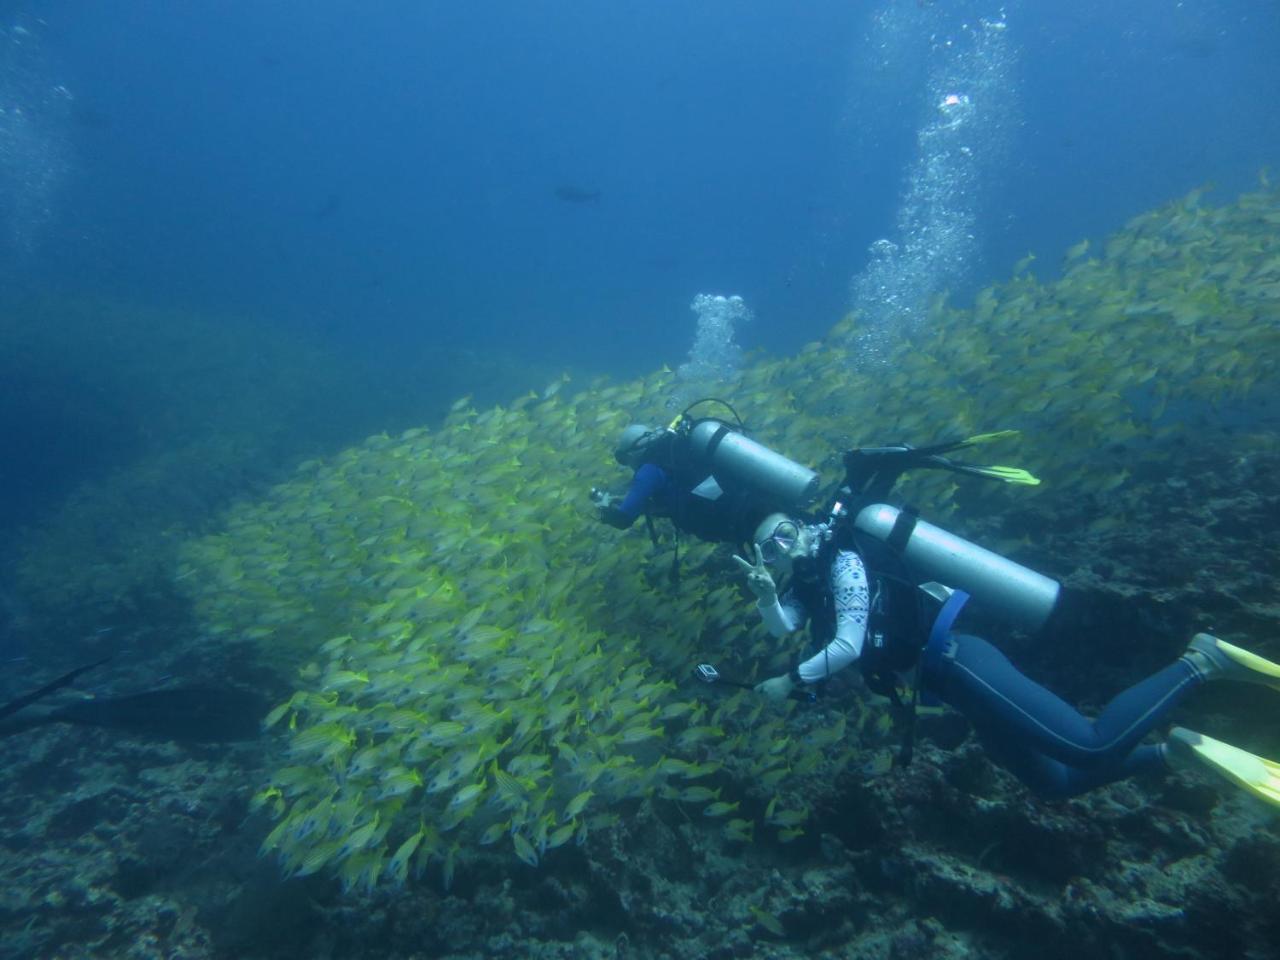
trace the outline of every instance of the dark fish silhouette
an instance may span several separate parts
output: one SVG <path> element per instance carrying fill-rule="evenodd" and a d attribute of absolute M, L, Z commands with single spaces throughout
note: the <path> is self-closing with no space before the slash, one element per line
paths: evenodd
<path fill-rule="evenodd" d="M 260 733 L 260 722 L 267 709 L 267 702 L 253 694 L 231 688 L 184 687 L 147 692 L 128 696 L 85 700 L 42 714 L 17 719 L 0 726 L 0 735 L 11 735 L 40 726 L 59 723 L 109 728 L 160 739 L 197 742 L 222 742 L 255 739 Z"/>
<path fill-rule="evenodd" d="M 111 658 L 109 656 L 72 670 L 38 689 L 11 702 L 0 708 L 0 719 L 9 716 L 55 691 L 73 682 L 76 677 L 107 662 Z"/>
<path fill-rule="evenodd" d="M 554 191 L 556 197 L 563 202 L 582 204 L 591 204 L 598 203 L 601 197 L 601 191 L 570 185 L 560 185 Z"/>
<path fill-rule="evenodd" d="M 330 193 L 321 206 L 317 208 L 315 215 L 316 219 L 327 219 L 340 212 L 342 205 L 342 199 L 340 195 L 336 193 Z"/>
<path fill-rule="evenodd" d="M 72 100 L 70 110 L 70 117 L 71 121 L 81 127 L 89 129 L 108 129 L 111 125 L 110 117 L 94 106 L 79 100 Z"/>
<path fill-rule="evenodd" d="M 1206 33 L 1181 35 L 1172 45 L 1175 51 L 1185 57 L 1199 59 L 1209 59 L 1216 58 L 1220 52 L 1220 47 L 1218 41 L 1212 34 Z"/>
<path fill-rule="evenodd" d="M 125 696 L 84 700 L 43 713 L 11 720 L 0 725 L 0 736 L 8 736 L 51 723 L 63 723 L 111 728 L 156 738 L 200 742 L 220 742 L 254 739 L 260 734 L 260 722 L 267 709 L 267 701 L 255 694 L 234 688 L 191 686 L 151 691 Z M 73 670 L 27 695 L 0 707 L 0 718 L 8 717 L 71 682 L 80 674 L 101 664 L 104 660 Z"/>

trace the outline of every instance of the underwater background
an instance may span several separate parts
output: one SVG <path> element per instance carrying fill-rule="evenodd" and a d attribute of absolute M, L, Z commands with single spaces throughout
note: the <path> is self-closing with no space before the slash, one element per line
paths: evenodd
<path fill-rule="evenodd" d="M 990 622 L 983 631 L 1031 675 L 1087 711 L 1174 657 L 1202 629 L 1279 660 L 1280 350 L 1280 7 L 1260 0 L 1010 3 L 396 3 L 15 3 L 0 10 L 0 706 L 68 678 L 0 731 L 0 957 L 1268 957 L 1280 955 L 1280 836 L 1272 809 L 1226 784 L 1187 774 L 1118 783 L 1069 801 L 1041 802 L 989 761 L 956 714 L 924 715 L 914 764 L 894 770 L 892 714 L 847 684 L 788 710 L 699 687 L 689 668 L 706 661 L 747 682 L 774 675 L 797 652 L 765 634 L 726 547 L 681 542 L 681 586 L 669 584 L 670 540 L 597 524 L 587 490 L 626 483 L 611 449 L 628 422 L 665 422 L 702 395 L 729 398 L 759 440 L 837 481 L 845 449 L 1020 430 L 1000 455 L 1044 480 L 1033 490 L 910 477 L 897 494 L 927 518 L 1064 582 L 1077 614 L 1052 644 Z M 1213 688 L 1188 701 L 1177 721 L 1280 759 L 1279 713 L 1270 690 Z"/>

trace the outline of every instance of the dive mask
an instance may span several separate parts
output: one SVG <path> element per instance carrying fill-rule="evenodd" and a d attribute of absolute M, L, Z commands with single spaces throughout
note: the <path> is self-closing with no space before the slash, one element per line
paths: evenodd
<path fill-rule="evenodd" d="M 800 530 L 797 524 L 790 520 L 783 520 L 778 523 L 769 537 L 758 544 L 764 562 L 768 565 L 776 564 L 780 559 L 789 554 L 799 540 Z"/>

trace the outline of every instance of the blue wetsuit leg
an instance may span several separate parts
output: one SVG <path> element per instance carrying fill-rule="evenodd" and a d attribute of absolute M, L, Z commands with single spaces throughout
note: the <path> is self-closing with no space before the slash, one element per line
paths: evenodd
<path fill-rule="evenodd" d="M 990 643 L 973 635 L 953 634 L 925 652 L 924 677 L 928 689 L 969 718 L 992 759 L 1006 767 L 1040 795 L 1060 797 L 1073 795 L 1151 768 L 1160 762 L 1157 748 L 1138 744 L 1201 680 L 1188 662 L 1178 660 L 1115 697 L 1094 721 L 1087 718 L 1051 692 L 1023 675 Z"/>

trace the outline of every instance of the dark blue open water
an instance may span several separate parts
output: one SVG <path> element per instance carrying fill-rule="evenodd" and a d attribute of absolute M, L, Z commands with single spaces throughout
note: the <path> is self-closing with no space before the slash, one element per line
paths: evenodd
<path fill-rule="evenodd" d="M 169 550 L 186 536 L 217 530 L 222 509 L 258 497 L 307 457 L 328 457 L 372 434 L 439 425 L 456 399 L 471 394 L 480 410 L 571 377 L 566 395 L 603 374 L 619 382 L 683 364 L 792 356 L 854 309 L 875 335 L 857 342 L 868 363 L 927 324 L 928 305 L 945 292 L 959 306 L 1028 264 L 1043 283 L 1062 275 L 1064 252 L 1088 238 L 1093 250 L 1133 218 L 1205 186 L 1204 204 L 1227 203 L 1280 177 L 1280 5 L 1259 0 L 1082 0 L 1072 3 L 875 0 L 648 2 L 220 2 L 23 0 L 0 5 L 0 658 L 0 690 L 15 696 L 126 637 L 134 654 L 166 646 L 146 625 L 184 623 L 189 611 L 152 576 L 173 577 Z M 200 956 L 199 896 L 184 894 L 179 855 L 165 848 L 121 873 L 120 903 L 161 895 L 154 945 L 135 940 L 148 921 L 95 908 L 92 894 L 54 890 L 40 912 L 0 901 L 0 956 Z M 25 862 L 58 860 L 74 875 L 74 842 L 111 803 L 68 808 L 49 831 L 0 850 L 6 883 L 23 885 Z M 257 920 L 208 948 L 208 955 L 319 956 L 337 940 L 273 941 Z M 697 295 L 741 296 L 728 338 L 698 341 Z M 621 923 L 617 952 L 629 934 L 643 955 L 662 956 L 662 940 Z M 492 929 L 475 933 L 465 950 L 515 956 Z M 289 683 L 247 670 L 234 681 L 276 696 Z M 876 956 L 920 956 L 910 936 Z M 1127 939 L 1100 927 L 1096 943 L 1130 950 Z M 233 856 L 213 868 L 223 881 L 239 869 Z M 102 932 L 117 922 L 131 932 L 118 943 Z M 1235 880 L 1270 870 L 1249 859 Z M 412 953 L 404 932 L 386 955 Z M 200 815 L 240 821 L 241 808 Z M 962 931 L 963 902 L 945 922 Z M 1276 860 L 1274 838 L 1256 862 Z"/>

